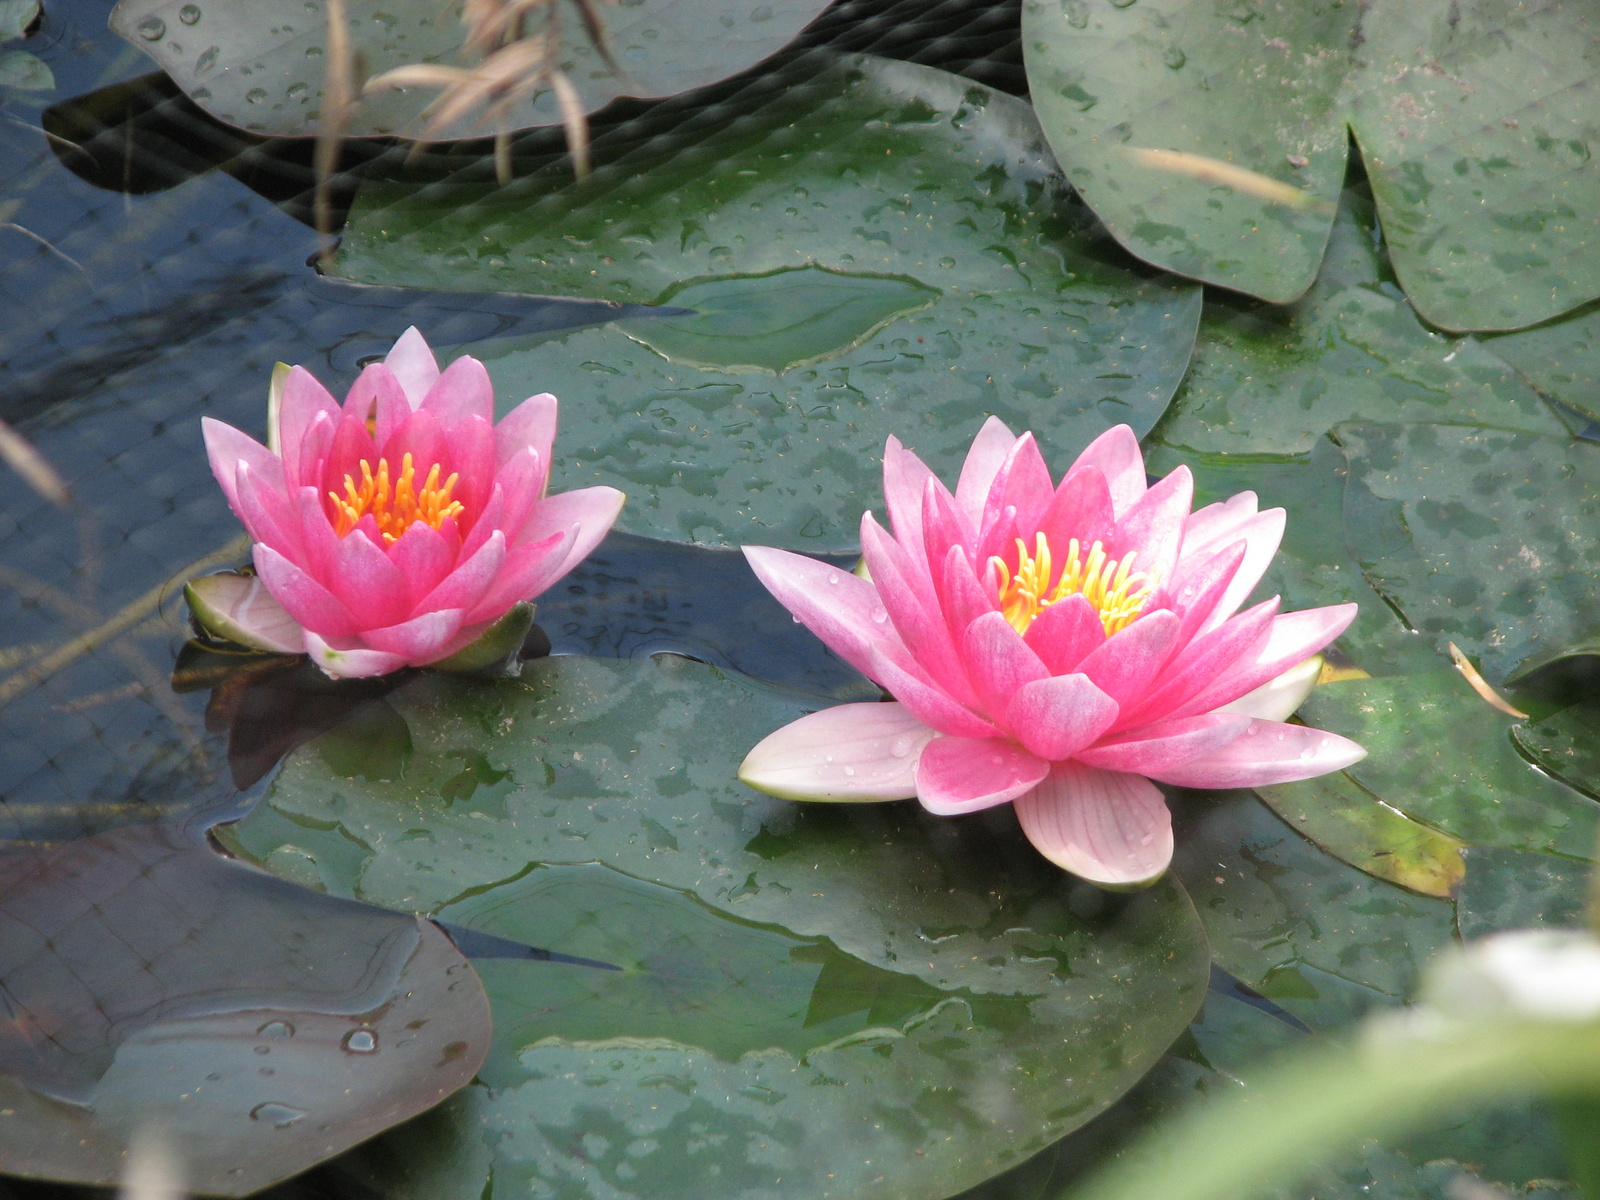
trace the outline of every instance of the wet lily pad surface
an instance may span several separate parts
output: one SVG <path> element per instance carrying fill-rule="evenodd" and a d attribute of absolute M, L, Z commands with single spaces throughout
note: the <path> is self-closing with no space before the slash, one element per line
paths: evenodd
<path fill-rule="evenodd" d="M 436 1178 L 487 1145 L 496 1196 L 540 1188 L 609 1188 L 622 1195 L 848 1195 L 943 1196 L 1018 1162 L 1105 1108 L 1144 1072 L 1189 1019 L 1204 990 L 1209 954 L 1193 909 L 1175 881 L 1127 898 L 1069 885 L 1027 846 L 1007 809 L 957 823 L 924 816 L 913 805 L 801 806 L 752 793 L 733 777 L 739 758 L 760 736 L 800 711 L 796 701 L 677 658 L 629 664 L 557 657 L 528 664 L 522 680 L 489 685 L 421 679 L 388 700 L 410 729 L 415 750 L 398 779 L 371 780 L 313 742 L 289 760 L 264 804 L 237 826 L 229 840 L 270 867 L 290 860 L 327 890 L 616 965 L 620 972 L 507 961 L 481 963 L 494 1006 L 497 1045 L 470 1096 L 450 1109 L 462 1132 L 441 1144 L 386 1143 L 417 1178 Z"/>
<path fill-rule="evenodd" d="M 861 511 L 879 503 L 881 446 L 893 432 L 941 471 L 955 470 L 984 413 L 996 413 L 1068 454 L 1120 421 L 1145 432 L 1164 410 L 1187 364 L 1199 309 L 1197 289 L 1133 269 L 1071 197 L 1025 103 L 944 72 L 860 56 L 838 59 L 776 104 L 733 126 L 717 128 L 667 162 L 618 164 L 578 187 L 536 175 L 505 189 L 366 187 L 356 206 L 336 269 L 359 282 L 542 292 L 694 308 L 694 314 L 635 320 L 526 348 L 477 346 L 507 401 L 541 390 L 569 397 L 556 454 L 557 483 L 612 483 L 630 495 L 622 526 L 634 532 L 714 544 L 760 542 L 814 550 L 853 547 Z"/>

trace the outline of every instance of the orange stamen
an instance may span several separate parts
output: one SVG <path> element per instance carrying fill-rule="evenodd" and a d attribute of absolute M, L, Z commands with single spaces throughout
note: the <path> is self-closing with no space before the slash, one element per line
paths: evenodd
<path fill-rule="evenodd" d="M 440 485 L 440 464 L 432 464 L 419 492 L 415 485 L 415 468 L 411 453 L 405 453 L 399 476 L 392 484 L 387 459 L 378 459 L 376 475 L 370 462 L 362 459 L 360 484 L 348 473 L 344 479 L 345 494 L 328 493 L 334 507 L 333 521 L 336 534 L 343 538 L 367 515 L 373 517 L 386 544 L 394 543 L 418 520 L 438 530 L 446 519 L 460 518 L 465 507 L 451 496 L 460 477 L 454 472 Z"/>
<path fill-rule="evenodd" d="M 1131 552 L 1120 559 L 1108 559 L 1101 542 L 1095 541 L 1084 557 L 1078 539 L 1069 541 L 1067 560 L 1058 576 L 1054 576 L 1051 550 L 1043 533 L 1036 534 L 1033 554 L 1019 537 L 1016 541 L 1018 563 L 1014 572 L 1000 556 L 990 558 L 999 578 L 998 597 L 1002 613 L 1017 631 L 1023 634 L 1043 609 L 1074 594 L 1083 595 L 1096 610 L 1108 636 L 1121 630 L 1137 618 L 1157 585 L 1153 574 L 1132 571 L 1137 552 Z"/>

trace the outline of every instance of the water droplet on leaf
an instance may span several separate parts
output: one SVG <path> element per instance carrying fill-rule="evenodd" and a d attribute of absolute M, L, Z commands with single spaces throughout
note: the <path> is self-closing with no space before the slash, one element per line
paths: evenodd
<path fill-rule="evenodd" d="M 363 1054 L 375 1052 L 379 1047 L 375 1030 L 359 1028 L 346 1033 L 340 1045 L 346 1052 Z"/>

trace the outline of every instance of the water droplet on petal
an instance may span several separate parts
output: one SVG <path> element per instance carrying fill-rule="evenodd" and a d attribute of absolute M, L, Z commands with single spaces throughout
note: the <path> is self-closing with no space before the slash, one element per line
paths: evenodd
<path fill-rule="evenodd" d="M 845 766 L 843 769 L 843 774 L 847 776 L 854 776 L 856 772 L 855 768 L 851 766 Z"/>
<path fill-rule="evenodd" d="M 840 572 L 834 571 L 828 575 L 828 583 L 835 586 L 839 584 L 842 578 Z"/>
<path fill-rule="evenodd" d="M 194 4 L 185 4 L 179 11 L 179 19 L 184 25 L 193 26 L 200 21 L 202 14 L 200 7 Z"/>
<path fill-rule="evenodd" d="M 166 29 L 164 21 L 157 17 L 149 17 L 137 26 L 137 32 L 145 40 L 151 42 L 159 41 L 165 35 Z"/>
<path fill-rule="evenodd" d="M 258 1028 L 257 1032 L 259 1036 L 277 1039 L 293 1037 L 296 1031 L 294 1026 L 290 1023 L 285 1021 L 271 1021 Z"/>
<path fill-rule="evenodd" d="M 1300 751 L 1299 758 L 1303 761 L 1309 761 L 1315 757 L 1315 750 L 1309 747 Z"/>
<path fill-rule="evenodd" d="M 871 615 L 873 622 L 881 624 L 887 621 L 888 617 L 886 610 L 882 607 L 878 607 L 873 610 Z"/>
<path fill-rule="evenodd" d="M 375 1052 L 378 1048 L 377 1036 L 375 1031 L 367 1028 L 358 1028 L 346 1034 L 342 1041 L 341 1046 L 346 1052 L 363 1054 Z"/>
<path fill-rule="evenodd" d="M 249 1113 L 250 1119 L 269 1123 L 277 1129 L 288 1128 L 305 1117 L 305 1112 L 277 1102 L 265 1102 L 254 1107 Z"/>
<path fill-rule="evenodd" d="M 891 741 L 890 750 L 891 755 L 896 758 L 903 758 L 908 756 L 911 750 L 912 740 L 908 737 L 902 736 Z"/>
<path fill-rule="evenodd" d="M 1149 846 L 1154 840 L 1154 834 L 1151 832 L 1146 832 L 1139 840 L 1141 846 Z"/>

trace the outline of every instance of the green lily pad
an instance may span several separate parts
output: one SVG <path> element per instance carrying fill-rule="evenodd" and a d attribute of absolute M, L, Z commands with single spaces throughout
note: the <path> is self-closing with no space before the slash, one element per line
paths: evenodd
<path fill-rule="evenodd" d="M 1600 804 L 1541 772 L 1519 754 L 1510 737 L 1515 720 L 1491 708 L 1456 671 L 1448 670 L 1431 674 L 1396 678 L 1352 680 L 1317 688 L 1298 712 L 1306 724 L 1344 734 L 1366 747 L 1369 756 L 1345 772 L 1363 788 L 1398 811 L 1472 845 L 1591 854 L 1600 828 Z"/>
<path fill-rule="evenodd" d="M 1500 5 L 1380 0 L 1359 6 L 1333 2 L 1273 5 L 1247 0 L 1229 6 L 1191 0 L 1160 6 L 1033 0 L 1023 6 L 1023 44 L 1031 94 L 1066 173 L 1122 244 L 1157 265 L 1279 303 L 1298 298 L 1314 280 L 1345 168 L 1348 124 L 1361 148 L 1402 286 L 1425 320 L 1448 329 L 1516 329 L 1546 319 L 1595 297 L 1600 261 L 1600 218 L 1590 200 L 1600 180 L 1588 147 L 1595 134 L 1591 100 L 1600 23 L 1589 9 L 1550 4 L 1509 13 Z M 1213 162 L 1152 163 L 1140 149 L 1184 152 Z M 1252 172 L 1241 182 L 1218 172 Z"/>
<path fill-rule="evenodd" d="M 1600 446 L 1527 434 L 1434 425 L 1352 425 L 1336 431 L 1350 462 L 1344 509 L 1347 540 L 1371 583 L 1442 653 L 1452 641 L 1475 660 L 1491 682 L 1502 682 L 1520 663 L 1595 637 L 1600 628 L 1594 597 L 1600 589 Z"/>
<path fill-rule="evenodd" d="M 555 189 L 540 175 L 501 190 L 368 185 L 357 200 L 337 269 L 358 281 L 557 293 L 622 301 L 711 304 L 698 315 L 624 322 L 531 347 L 477 346 L 506 399 L 549 390 L 565 399 L 555 469 L 557 485 L 613 483 L 631 496 L 620 523 L 634 532 L 718 544 L 758 541 L 808 549 L 853 547 L 861 511 L 880 503 L 879 462 L 885 437 L 896 433 L 940 471 L 954 472 L 986 412 L 1037 432 L 1060 469 L 1099 431 L 1122 421 L 1145 433 L 1164 409 L 1188 361 L 1199 304 L 1198 289 L 1134 273 L 1066 189 L 1025 103 L 940 71 L 856 56 L 841 60 L 776 103 L 659 162 L 645 149 L 585 184 Z"/>
<path fill-rule="evenodd" d="M 1539 721 L 1514 726 L 1511 738 L 1522 753 L 1552 775 L 1588 795 L 1600 798 L 1600 704 L 1584 703 L 1565 708 Z"/>
<path fill-rule="evenodd" d="M 1449 337 L 1426 328 L 1392 282 L 1370 193 L 1364 184 L 1344 191 L 1323 271 L 1306 296 L 1287 306 L 1220 297 L 1205 305 L 1191 369 L 1155 435 L 1163 443 L 1205 453 L 1303 455 L 1333 425 L 1347 421 L 1433 421 L 1487 426 L 1560 436 L 1567 430 L 1534 390 L 1473 337 Z"/>
<path fill-rule="evenodd" d="M 1343 771 L 1309 780 L 1258 788 L 1257 792 L 1270 807 L 1306 837 L 1336 857 L 1372 875 L 1423 894 L 1445 898 L 1451 897 L 1464 872 L 1461 841 L 1414 821 L 1365 790 Z"/>
<path fill-rule="evenodd" d="M 55 79 L 50 67 L 42 60 L 29 52 L 20 50 L 0 50 L 0 88 L 9 88 L 21 91 L 47 91 L 55 88 Z"/>
<path fill-rule="evenodd" d="M 1195 506 L 1218 502 L 1245 490 L 1257 492 L 1260 506 L 1286 509 L 1286 527 L 1281 547 L 1253 596 L 1255 601 L 1279 595 L 1285 612 L 1351 601 L 1359 606 L 1356 620 L 1335 645 L 1343 655 L 1371 675 L 1405 674 L 1437 668 L 1441 660 L 1436 650 L 1406 627 L 1364 577 L 1345 543 L 1342 504 L 1347 466 L 1343 452 L 1329 439 L 1318 440 L 1309 457 L 1283 462 L 1258 462 L 1244 456 L 1202 455 L 1156 444 L 1147 450 L 1146 465 L 1151 474 L 1164 475 L 1182 462 L 1195 474 Z"/>
<path fill-rule="evenodd" d="M 1452 906 L 1444 900 L 1414 894 L 1362 872 L 1319 850 L 1271 811 L 1251 792 L 1182 793 L 1174 805 L 1176 850 L 1172 869 L 1190 893 L 1209 936 L 1215 961 L 1248 985 L 1287 1006 L 1305 994 L 1306 971 L 1322 971 L 1350 985 L 1401 999 L 1409 995 L 1420 965 L 1454 940 Z"/>
<path fill-rule="evenodd" d="M 388 698 L 411 728 L 413 755 L 398 781 L 336 773 L 314 743 L 289 758 L 264 802 L 232 832 L 235 844 L 270 867 L 290 853 L 329 889 L 392 907 L 440 913 L 454 924 L 614 964 L 620 971 L 517 961 L 481 962 L 498 1032 L 479 1088 L 453 1108 L 456 1134 L 438 1141 L 394 1138 L 373 1151 L 405 1160 L 410 1177 L 438 1180 L 472 1162 L 470 1195 L 522 1196 L 546 1187 L 571 1196 L 944 1196 L 1022 1161 L 1108 1105 L 1148 1069 L 1189 1020 L 1204 991 L 1209 955 L 1184 891 L 1171 881 L 1129 898 L 1074 884 L 1029 848 L 1008 808 L 961 821 L 930 817 L 912 804 L 807 807 L 763 796 L 736 782 L 736 763 L 758 738 L 802 711 L 794 699 L 679 658 L 642 662 L 557 658 L 530 661 L 516 682 L 420 678 Z"/>
<path fill-rule="evenodd" d="M 1467 871 L 1457 899 L 1458 930 L 1468 940 L 1501 930 L 1546 926 L 1571 928 L 1584 926 L 1595 864 L 1583 859 L 1494 847 L 1471 847 L 1466 852 Z"/>
<path fill-rule="evenodd" d="M 198 106 L 225 123 L 270 136 L 301 136 L 318 134 L 323 104 L 327 5 L 316 0 L 119 0 L 110 17 L 111 29 L 153 58 Z M 576 13 L 562 15 L 559 61 L 586 112 L 621 96 L 664 97 L 709 84 L 750 67 L 780 50 L 826 6 L 822 0 L 702 0 L 686 6 L 674 0 L 637 0 L 599 10 L 617 71 L 592 46 Z M 476 66 L 482 55 L 464 53 L 459 7 L 428 0 L 346 0 L 347 31 L 351 52 L 366 78 L 412 63 Z M 415 86 L 366 92 L 351 108 L 348 134 L 421 137 L 429 123 L 424 111 L 439 93 L 436 88 Z M 468 119 L 443 132 L 452 137 L 554 124 L 563 118 L 554 94 L 545 86 L 514 102 L 487 128 Z M 539 33 L 541 16 L 530 19 L 530 33 Z"/>
<path fill-rule="evenodd" d="M 39 18 L 41 11 L 39 0 L 0 0 L 0 43 L 25 37 L 29 28 Z"/>
<path fill-rule="evenodd" d="M 1600 305 L 1589 305 L 1574 312 L 1532 328 L 1487 339 L 1486 348 L 1505 361 L 1534 386 L 1593 420 L 1600 420 Z"/>
<path fill-rule="evenodd" d="M 224 859 L 199 840 L 158 825 L 123 827 L 61 845 L 13 846 L 0 855 L 0 977 L 10 1018 L 0 1025 L 0 1169 L 6 1173 L 105 1186 L 119 1181 L 130 1142 L 155 1123 L 181 1148 L 188 1184 L 203 1194 L 245 1195 L 288 1177 L 432 1106 L 470 1081 L 490 1046 L 489 1009 L 483 989 L 464 957 L 435 925 L 408 916 L 318 895 Z"/>

